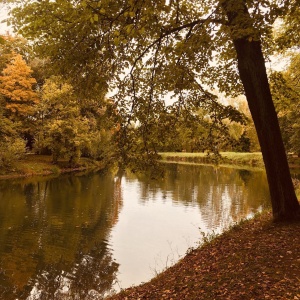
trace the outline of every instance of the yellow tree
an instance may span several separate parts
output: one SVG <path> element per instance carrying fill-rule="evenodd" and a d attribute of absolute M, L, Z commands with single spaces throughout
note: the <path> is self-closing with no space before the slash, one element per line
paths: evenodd
<path fill-rule="evenodd" d="M 16 120 L 23 120 L 34 112 L 34 105 L 38 103 L 38 97 L 36 93 L 33 88 L 36 83 L 36 81 L 31 75 L 33 71 L 31 69 L 25 62 L 20 54 L 15 54 L 11 62 L 6 67 L 2 72 L 2 76 L 0 76 L 0 94 L 4 95 L 5 103 L 5 114 L 10 118 Z"/>

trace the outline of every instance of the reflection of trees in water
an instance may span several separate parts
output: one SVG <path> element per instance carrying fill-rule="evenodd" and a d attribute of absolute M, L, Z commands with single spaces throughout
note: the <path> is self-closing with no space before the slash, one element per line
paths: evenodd
<path fill-rule="evenodd" d="M 56 299 L 96 299 L 102 299 L 106 293 L 110 291 L 115 278 L 116 273 L 118 270 L 118 264 L 113 261 L 110 252 L 106 250 L 104 246 L 99 244 L 88 254 L 78 253 L 77 257 L 69 271 L 64 271 L 69 268 L 62 261 L 42 267 L 34 279 L 29 282 L 30 292 L 26 299 L 30 300 L 39 299 L 55 300 Z M 23 297 L 26 295 L 24 292 Z"/>
<path fill-rule="evenodd" d="M 78 299 L 95 299 L 100 298 L 109 291 L 116 277 L 118 264 L 113 261 L 111 252 L 106 242 L 113 224 L 117 222 L 122 203 L 122 180 L 137 181 L 136 176 L 132 174 L 122 179 L 121 175 L 115 178 L 109 175 L 103 176 L 95 174 L 80 177 L 72 176 L 64 176 L 57 179 L 18 183 L 10 182 L 0 183 L 0 299 L 34 299 L 33 294 L 40 299 L 73 299 L 76 295 Z M 226 227 L 229 223 L 258 210 L 262 204 L 262 199 L 268 200 L 268 192 L 267 183 L 263 172 L 250 173 L 232 169 L 173 164 L 166 166 L 165 177 L 156 181 L 141 175 L 138 180 L 141 201 L 160 199 L 191 206 L 199 207 L 202 219 L 206 228 L 215 229 Z"/>
<path fill-rule="evenodd" d="M 24 185 L 20 184 L 14 185 L 13 202 L 8 198 L 4 187 L 0 186 L 0 191 L 4 196 L 4 201 L 0 201 L 0 223 L 1 227 L 0 238 L 8 249 L 1 249 L 0 286 L 0 297 L 7 300 L 16 298 L 23 299 L 73 299 L 76 294 L 77 299 L 96 299 L 102 296 L 110 290 L 115 279 L 118 268 L 118 264 L 113 261 L 111 252 L 106 242 L 113 224 L 117 220 L 122 204 L 122 197 L 120 179 L 115 179 L 110 175 L 94 175 L 82 177 L 66 176 L 47 181 L 32 182 Z M 18 217 L 8 221 L 6 207 L 13 217 L 15 212 Z M 7 221 L 7 225 L 2 223 Z"/>
<path fill-rule="evenodd" d="M 220 168 L 205 166 L 174 164 L 168 164 L 166 167 L 166 175 L 163 180 L 156 181 L 145 179 L 140 184 L 141 196 L 144 202 L 150 199 L 156 199 L 158 192 L 162 194 L 162 198 L 171 198 L 174 203 L 179 202 L 188 205 L 198 205 L 206 228 L 213 229 L 226 228 L 233 222 L 237 221 L 241 218 L 260 210 L 263 205 L 267 206 L 269 199 L 269 193 L 266 178 L 264 172 L 251 172 L 247 170 L 238 170 L 231 168 Z"/>
<path fill-rule="evenodd" d="M 248 183 L 252 176 L 252 173 L 248 170 L 241 170 L 243 169 L 239 170 L 238 171 L 240 177 L 244 182 L 246 184 Z"/>

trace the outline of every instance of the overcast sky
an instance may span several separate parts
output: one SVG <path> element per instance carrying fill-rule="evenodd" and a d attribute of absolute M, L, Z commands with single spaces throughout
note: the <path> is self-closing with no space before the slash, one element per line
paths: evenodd
<path fill-rule="evenodd" d="M 7 18 L 7 10 L 4 4 L 0 4 L 0 34 L 4 34 L 8 31 L 12 32 L 12 29 L 8 27 L 6 23 L 2 23 L 3 20 Z"/>

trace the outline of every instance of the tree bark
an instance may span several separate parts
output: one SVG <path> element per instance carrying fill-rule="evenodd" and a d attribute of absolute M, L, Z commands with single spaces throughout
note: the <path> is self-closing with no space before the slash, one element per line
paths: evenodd
<path fill-rule="evenodd" d="M 245 30 L 253 27 L 251 18 L 244 0 L 226 0 L 222 2 L 222 7 L 228 18 L 229 24 L 232 30 L 232 37 L 238 60 L 238 68 L 241 80 L 243 84 L 247 100 L 255 126 L 261 148 L 267 176 L 271 198 L 272 208 L 274 220 L 288 220 L 300 218 L 300 206 L 296 196 L 289 169 L 286 153 L 284 147 L 278 120 L 272 98 L 268 81 L 264 58 L 262 51 L 261 43 L 259 39 L 249 35 L 249 31 Z M 248 34 L 243 36 L 243 31 Z"/>

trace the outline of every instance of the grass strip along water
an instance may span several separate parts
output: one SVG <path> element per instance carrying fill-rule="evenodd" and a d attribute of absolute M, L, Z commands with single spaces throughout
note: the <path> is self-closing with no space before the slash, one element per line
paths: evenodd
<path fill-rule="evenodd" d="M 91 159 L 85 158 L 81 158 L 76 166 L 70 166 L 68 160 L 60 159 L 57 164 L 52 164 L 52 157 L 47 155 L 42 155 L 28 154 L 21 159 L 14 162 L 12 166 L 6 167 L 0 167 L 0 179 L 4 179 L 13 178 L 35 176 L 53 175 L 57 176 L 64 173 L 68 173 L 73 172 L 97 170 L 102 169 L 106 166 L 102 164 L 102 163 Z"/>
<path fill-rule="evenodd" d="M 161 156 L 163 161 L 184 162 L 196 163 L 209 164 L 228 165 L 248 167 L 253 167 L 264 168 L 264 164 L 261 152 L 246 153 L 238 152 L 220 152 L 219 155 L 212 154 L 206 153 L 197 153 L 175 152 L 165 152 L 159 153 Z M 300 169 L 300 157 L 289 155 L 288 158 L 290 167 Z"/>

